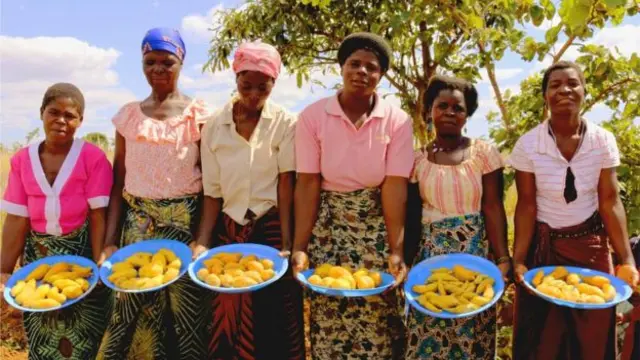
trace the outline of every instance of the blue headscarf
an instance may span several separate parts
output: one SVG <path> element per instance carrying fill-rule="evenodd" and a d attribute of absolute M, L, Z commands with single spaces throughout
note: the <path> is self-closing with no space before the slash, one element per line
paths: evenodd
<path fill-rule="evenodd" d="M 159 50 L 170 52 L 178 57 L 182 62 L 186 54 L 186 50 L 185 45 L 178 31 L 170 28 L 154 28 L 147 32 L 142 42 L 142 53 L 143 55 L 150 51 Z"/>

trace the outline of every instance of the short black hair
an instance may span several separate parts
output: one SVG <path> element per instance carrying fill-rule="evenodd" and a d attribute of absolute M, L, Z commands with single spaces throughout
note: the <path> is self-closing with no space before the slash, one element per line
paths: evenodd
<path fill-rule="evenodd" d="M 548 67 L 544 72 L 542 82 L 542 91 L 543 97 L 546 93 L 546 90 L 548 85 L 549 79 L 552 73 L 557 70 L 569 69 L 573 69 L 577 72 L 582 85 L 586 88 L 586 81 L 582 70 L 579 65 L 574 62 L 562 60 L 555 63 Z"/>
<path fill-rule="evenodd" d="M 470 82 L 466 80 L 454 77 L 439 75 L 435 75 L 430 81 L 425 93 L 424 102 L 424 107 L 426 111 L 430 111 L 436 98 L 442 90 L 458 90 L 463 93 L 467 110 L 467 117 L 470 117 L 474 114 L 478 107 L 478 93 L 474 85 Z"/>
<path fill-rule="evenodd" d="M 340 66 L 343 66 L 349 56 L 358 50 L 365 50 L 370 51 L 375 54 L 379 62 L 383 73 L 389 69 L 392 57 L 392 51 L 390 46 L 384 38 L 376 34 L 365 32 L 360 32 L 349 35 L 345 38 L 340 45 L 338 52 L 338 61 Z"/>
<path fill-rule="evenodd" d="M 79 88 L 74 85 L 70 83 L 56 83 L 48 88 L 44 94 L 40 110 L 40 114 L 42 115 L 46 107 L 49 103 L 53 101 L 57 98 L 70 98 L 76 103 L 78 112 L 80 116 L 83 116 L 85 105 L 85 100 L 83 95 Z"/>

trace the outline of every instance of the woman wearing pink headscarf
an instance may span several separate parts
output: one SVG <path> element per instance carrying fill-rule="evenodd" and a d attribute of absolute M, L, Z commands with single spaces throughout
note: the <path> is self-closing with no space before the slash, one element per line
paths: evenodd
<path fill-rule="evenodd" d="M 198 239 L 194 251 L 195 258 L 208 247 L 234 243 L 256 243 L 271 246 L 285 253 L 291 249 L 293 192 L 295 173 L 294 147 L 295 117 L 282 107 L 267 100 L 280 72 L 281 60 L 278 51 L 271 45 L 255 42 L 242 44 L 235 52 L 233 69 L 236 74 L 237 94 L 229 103 L 210 117 L 203 130 L 201 152 L 205 201 Z M 289 273 L 267 288 L 248 294 L 234 295 L 216 294 L 213 301 L 212 340 L 209 347 L 211 359 L 304 359 L 304 348 L 301 289 Z"/>

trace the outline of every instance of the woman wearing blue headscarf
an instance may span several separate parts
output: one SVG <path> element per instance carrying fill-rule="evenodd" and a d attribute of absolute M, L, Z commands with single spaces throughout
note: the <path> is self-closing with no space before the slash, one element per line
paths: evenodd
<path fill-rule="evenodd" d="M 191 243 L 198 225 L 197 210 L 202 190 L 199 143 L 201 124 L 210 111 L 203 102 L 188 97 L 179 91 L 177 85 L 185 54 L 184 43 L 176 29 L 157 28 L 149 31 L 142 42 L 143 70 L 151 89 L 151 95 L 144 100 L 126 104 L 113 119 L 116 130 L 114 169 L 114 183 L 109 204 L 105 246 L 100 262 L 107 258 L 118 248 L 146 239 L 165 238 Z M 113 312 L 97 359 L 206 359 L 208 341 L 207 326 L 211 318 L 208 297 L 210 293 L 194 284 L 185 276 L 163 290 L 142 294 L 118 293 Z"/>

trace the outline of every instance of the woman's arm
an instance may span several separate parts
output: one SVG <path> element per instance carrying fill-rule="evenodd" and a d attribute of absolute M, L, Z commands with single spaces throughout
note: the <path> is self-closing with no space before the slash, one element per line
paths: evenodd
<path fill-rule="evenodd" d="M 624 208 L 619 196 L 618 187 L 618 183 L 615 168 L 607 168 L 601 170 L 598 186 L 598 190 L 599 212 L 601 216 L 608 236 L 621 264 L 616 273 L 617 276 L 626 282 L 634 289 L 638 284 L 639 276 L 630 244 L 626 226 L 626 217 Z"/>
<path fill-rule="evenodd" d="M 494 254 L 504 277 L 508 274 L 511 263 L 509 258 L 509 254 L 507 240 L 507 224 L 503 201 L 504 188 L 503 169 L 501 168 L 490 173 L 483 175 L 482 180 L 483 185 L 482 208 L 482 212 L 485 219 L 485 224 L 487 236 Z"/>
<path fill-rule="evenodd" d="M 295 178 L 295 172 L 279 173 L 277 193 L 279 216 L 281 225 L 282 241 L 282 251 L 291 251 L 292 247 L 293 223 L 293 202 Z"/>
<path fill-rule="evenodd" d="M 618 183 L 615 168 L 609 168 L 607 169 L 602 169 L 600 174 L 598 186 L 598 191 L 599 211 L 601 216 L 611 243 L 619 259 L 621 264 L 626 264 L 635 265 L 634 257 L 631 251 L 626 224 L 626 217 L 624 208 L 619 196 L 618 187 Z"/>
<path fill-rule="evenodd" d="M 320 202 L 321 174 L 299 173 L 294 192 L 294 222 L 295 220 L 292 262 L 292 266 L 294 273 L 304 270 L 308 265 L 308 259 L 306 252 L 313 228 L 317 219 Z"/>
<path fill-rule="evenodd" d="M 212 236 L 220 213 L 222 208 L 222 198 L 214 198 L 207 195 L 203 196 L 203 201 L 200 220 L 197 235 L 195 247 L 193 254 L 194 259 L 198 257 L 203 252 L 210 248 Z"/>
<path fill-rule="evenodd" d="M 311 236 L 313 228 L 317 219 L 320 202 L 321 176 L 320 174 L 299 173 L 294 192 L 294 216 L 295 224 L 293 250 L 306 252 L 309 240 Z"/>
<path fill-rule="evenodd" d="M 0 272 L 4 274 L 9 274 L 13 272 L 17 261 L 20 256 L 23 253 L 27 234 L 30 228 L 29 218 L 11 214 L 7 214 L 4 223 L 2 231 L 2 241 L 0 261 Z"/>
<path fill-rule="evenodd" d="M 404 238 L 407 198 L 407 178 L 396 176 L 386 176 L 381 188 L 381 197 L 383 214 L 387 231 L 387 240 L 389 245 L 390 255 L 389 263 L 390 271 L 396 278 L 396 282 L 401 282 L 406 274 L 406 267 L 404 259 Z"/>
<path fill-rule="evenodd" d="M 514 251 L 513 261 L 516 280 L 522 282 L 524 273 L 527 270 L 525 264 L 535 230 L 535 226 L 537 215 L 536 190 L 535 174 L 521 171 L 516 171 L 516 184 L 518 197 L 515 214 L 515 228 Z"/>
<path fill-rule="evenodd" d="M 105 234 L 106 230 L 106 208 L 102 207 L 103 208 L 89 209 L 89 236 L 92 248 L 92 253 L 94 261 L 99 262 L 104 243 Z"/>
<path fill-rule="evenodd" d="M 107 213 L 106 231 L 104 245 L 104 251 L 100 258 L 99 263 L 107 259 L 114 252 L 117 247 L 118 241 L 120 237 L 122 223 L 124 204 L 123 195 L 126 171 L 125 163 L 126 145 L 124 137 L 116 131 L 115 140 L 115 150 L 113 168 L 113 183 Z"/>
<path fill-rule="evenodd" d="M 404 258 L 409 264 L 413 263 L 419 250 L 422 234 L 422 200 L 420 195 L 418 183 L 408 183 L 407 200 L 404 245 Z"/>

